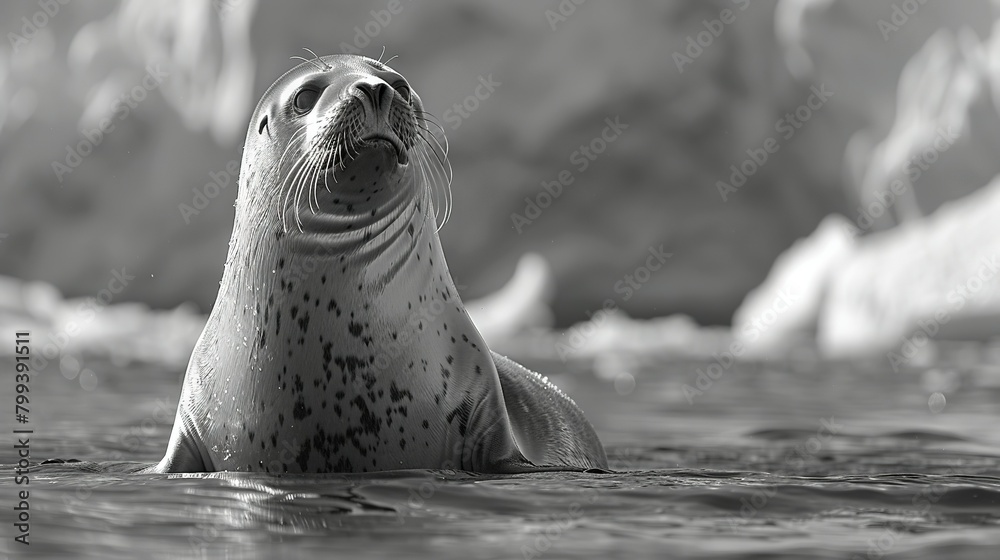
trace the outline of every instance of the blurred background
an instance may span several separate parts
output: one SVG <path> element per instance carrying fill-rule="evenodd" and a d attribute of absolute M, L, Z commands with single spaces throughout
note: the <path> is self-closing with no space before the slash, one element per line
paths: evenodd
<path fill-rule="evenodd" d="M 80 352 L 111 353 L 121 358 L 184 363 L 216 296 L 233 222 L 237 167 L 250 112 L 265 89 L 309 48 L 321 54 L 399 55 L 391 65 L 406 76 L 451 138 L 455 212 L 441 236 L 452 274 L 491 345 L 516 355 L 567 362 L 627 354 L 607 367 L 612 370 L 645 353 L 757 356 L 874 357 L 896 368 L 935 359 L 940 340 L 991 341 L 1000 335 L 1000 221 L 1000 157 L 1000 37 L 996 1 L 691 0 L 626 2 L 411 0 L 356 2 L 218 0 L 53 2 L 0 4 L 0 275 L 0 314 L 5 322 L 47 329 L 66 376 L 78 375 Z"/>

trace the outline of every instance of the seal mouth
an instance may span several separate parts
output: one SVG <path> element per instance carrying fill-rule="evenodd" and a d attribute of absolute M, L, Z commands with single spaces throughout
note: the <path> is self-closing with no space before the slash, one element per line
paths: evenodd
<path fill-rule="evenodd" d="M 391 136 L 384 134 L 377 133 L 364 136 L 360 140 L 360 150 L 373 148 L 380 144 L 386 145 L 392 149 L 396 154 L 397 160 L 400 165 L 407 165 L 410 159 L 407 148 L 399 138 L 395 136 Z"/>

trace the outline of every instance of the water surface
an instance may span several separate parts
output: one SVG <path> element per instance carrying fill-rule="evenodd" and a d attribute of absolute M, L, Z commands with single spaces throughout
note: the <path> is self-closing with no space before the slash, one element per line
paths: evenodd
<path fill-rule="evenodd" d="M 636 386 L 601 380 L 588 373 L 553 375 L 553 379 L 580 403 L 607 444 L 613 474 L 553 473 L 498 477 L 451 471 L 404 471 L 361 476 L 216 474 L 175 476 L 86 473 L 77 465 L 40 467 L 31 477 L 31 558 L 331 558 L 335 557 L 532 558 L 881 558 L 998 558 L 1000 539 L 1000 372 L 984 365 L 894 372 L 884 364 L 840 364 L 815 361 L 735 364 L 710 383 L 696 381 L 710 363 L 664 359 L 634 371 Z M 181 379 L 180 371 L 92 362 L 100 383 L 88 391 L 53 368 L 32 378 L 32 457 L 151 461 L 159 460 L 168 438 Z M 11 474 L 14 452 L 7 444 L 0 451 L 5 516 L 15 489 Z M 12 544 L 10 523 L 4 522 L 2 549 L 13 558 L 30 557 Z M 10 434 L 12 413 L 4 413 L 3 432 Z"/>

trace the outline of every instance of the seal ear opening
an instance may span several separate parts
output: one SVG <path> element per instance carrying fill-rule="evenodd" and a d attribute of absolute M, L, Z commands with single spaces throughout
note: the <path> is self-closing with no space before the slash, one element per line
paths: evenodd
<path fill-rule="evenodd" d="M 258 130 L 258 134 L 263 134 L 264 129 L 267 128 L 268 135 L 270 138 L 270 132 L 268 124 L 268 117 L 266 114 L 261 120 Z"/>

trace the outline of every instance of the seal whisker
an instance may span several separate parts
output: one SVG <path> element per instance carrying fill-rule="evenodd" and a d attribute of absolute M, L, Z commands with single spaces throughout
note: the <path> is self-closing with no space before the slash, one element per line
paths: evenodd
<path fill-rule="evenodd" d="M 293 175 L 297 171 L 298 166 L 302 165 L 307 154 L 296 154 L 295 158 L 284 173 L 282 180 L 280 181 L 279 186 L 283 188 L 288 186 L 292 183 Z M 278 169 L 276 170 L 279 172 L 282 170 Z"/>
<path fill-rule="evenodd" d="M 426 167 L 426 160 L 422 149 L 417 149 L 415 155 L 414 160 L 417 164 L 417 168 L 421 174 L 422 184 L 431 185 L 432 189 L 431 194 L 432 198 L 436 199 L 438 194 L 436 190 L 433 190 L 433 186 L 429 179 Z M 437 220 L 437 204 L 433 204 L 434 208 L 434 216 L 436 222 Z M 428 212 L 431 210 L 428 207 Z"/>
<path fill-rule="evenodd" d="M 339 165 L 341 169 L 346 169 L 347 162 L 354 157 L 350 154 L 349 145 L 349 138 L 350 134 L 349 125 L 341 125 L 334 136 L 335 155 L 336 153 L 335 166 Z"/>
<path fill-rule="evenodd" d="M 351 133 L 347 137 L 347 151 L 348 155 L 352 160 L 357 157 L 360 153 L 356 144 L 358 142 L 360 142 L 357 131 L 351 129 Z M 353 149 L 353 155 L 351 153 Z"/>
<path fill-rule="evenodd" d="M 315 59 L 323 64 L 324 71 L 328 71 L 332 69 L 332 67 L 324 61 L 322 60 L 320 56 L 310 49 L 303 46 L 303 50 L 304 50 L 313 55 Z"/>
<path fill-rule="evenodd" d="M 314 214 L 318 212 L 318 203 L 317 208 L 313 208 L 313 201 L 309 195 L 311 194 L 310 185 L 316 172 L 316 158 L 312 152 L 306 159 L 303 171 L 297 178 L 296 197 L 296 208 L 299 209 L 302 195 L 305 195 L 308 207 Z M 300 222 L 300 231 L 301 229 L 301 220 Z"/>
<path fill-rule="evenodd" d="M 284 151 L 279 159 L 277 164 L 274 169 L 280 173 L 281 165 L 289 151 L 292 147 L 297 145 L 302 136 L 305 136 L 307 132 L 307 127 L 304 125 L 289 136 L 289 140 Z"/>
<path fill-rule="evenodd" d="M 306 181 L 302 178 L 304 173 L 308 173 L 309 167 L 309 156 L 307 155 L 300 159 L 302 163 L 295 174 L 289 191 L 294 190 L 295 193 L 293 203 L 293 208 L 297 226 L 300 232 L 303 231 L 302 223 L 300 213 L 300 206 L 301 194 Z"/>
<path fill-rule="evenodd" d="M 435 138 L 433 146 L 423 134 L 419 134 L 420 138 L 427 147 L 434 155 L 435 161 L 431 162 L 424 149 L 424 157 L 428 159 L 428 164 L 437 164 L 431 165 L 432 169 L 436 169 L 439 173 L 435 178 L 440 179 L 440 183 L 435 180 L 435 185 L 442 190 L 442 196 L 445 202 L 444 209 L 444 218 L 441 225 L 442 228 L 450 218 L 452 207 L 451 185 L 453 177 L 453 172 L 447 155 L 442 156 L 438 151 L 443 149 Z"/>
<path fill-rule="evenodd" d="M 439 172 L 440 184 L 435 180 L 437 188 L 442 191 L 441 196 L 444 200 L 444 217 L 439 227 L 439 231 L 449 221 L 453 208 L 451 190 L 451 186 L 453 179 L 453 172 L 448 155 L 448 147 L 441 145 L 434 133 L 425 127 L 421 126 L 422 132 L 418 132 L 419 139 L 425 144 L 428 150 L 433 152 L 435 161 L 432 167 L 436 167 Z M 429 166 L 432 162 L 425 153 Z M 426 138 L 429 134 L 431 139 Z M 445 139 L 447 144 L 447 135 Z"/>
<path fill-rule="evenodd" d="M 450 147 L 447 134 L 444 129 L 432 114 L 423 111 L 419 111 L 418 119 L 425 123 L 433 125 L 441 132 L 441 135 L 444 139 L 445 155 L 448 155 Z M 432 134 L 436 137 L 438 135 L 428 129 L 428 132 Z"/>
<path fill-rule="evenodd" d="M 279 184 L 284 190 L 282 197 L 281 215 L 283 230 L 287 232 L 288 231 L 287 220 L 287 212 L 289 199 L 293 190 L 289 184 L 289 180 L 296 168 L 302 164 L 303 158 L 299 158 L 292 163 L 285 177 Z"/>
<path fill-rule="evenodd" d="M 419 124 L 423 121 L 418 121 L 416 125 L 415 124 L 416 129 L 417 129 L 433 136 L 435 135 L 435 133 L 422 124 Z M 445 150 L 445 155 L 447 155 L 447 147 Z"/>
<path fill-rule="evenodd" d="M 343 153 L 342 155 L 343 132 L 339 132 L 334 139 L 333 158 L 333 176 L 335 184 L 339 184 L 336 177 L 336 171 L 338 166 L 343 167 Z"/>
<path fill-rule="evenodd" d="M 284 150 L 275 167 L 276 170 L 280 170 L 280 167 L 289 151 L 292 147 L 296 147 L 296 145 L 301 138 L 306 135 L 307 129 L 304 124 L 300 129 L 291 134 Z"/>
<path fill-rule="evenodd" d="M 415 109 L 414 112 L 415 117 L 421 122 L 426 124 L 433 125 L 442 135 L 447 136 L 440 123 L 433 114 L 419 109 Z"/>
<path fill-rule="evenodd" d="M 432 199 L 436 199 L 439 193 L 434 188 L 433 182 L 430 179 L 427 167 L 427 160 L 422 148 L 418 148 L 415 152 L 413 160 L 417 162 L 417 168 L 420 172 L 421 182 L 425 185 L 429 185 L 431 189 L 431 195 Z M 437 204 L 432 204 L 434 207 L 434 221 L 437 222 Z M 427 208 L 426 213 L 430 214 L 431 209 Z"/>
<path fill-rule="evenodd" d="M 417 118 L 429 124 L 432 124 L 441 131 L 443 135 L 446 135 L 438 120 L 433 114 L 423 110 L 416 109 L 415 114 Z"/>
<path fill-rule="evenodd" d="M 441 159 L 447 159 L 448 155 L 448 149 L 446 146 L 442 146 L 436 135 L 432 131 L 421 125 L 418 125 L 417 133 L 420 137 L 435 154 Z"/>
<path fill-rule="evenodd" d="M 447 222 L 450 216 L 451 208 L 451 203 L 450 188 L 446 182 L 446 179 L 440 166 L 437 162 L 432 161 L 428 155 L 426 149 L 419 149 L 418 156 L 425 170 L 425 180 L 432 187 L 435 203 L 435 220 L 439 222 L 437 229 L 439 231 Z"/>
<path fill-rule="evenodd" d="M 353 144 L 357 140 L 357 136 L 355 134 L 354 127 L 351 127 L 350 133 L 344 136 L 347 155 L 350 159 L 356 158 L 358 153 L 358 148 Z M 351 152 L 355 152 L 352 154 Z"/>
<path fill-rule="evenodd" d="M 332 173 L 336 184 L 336 175 L 335 152 L 329 151 L 326 156 L 324 160 L 323 167 L 326 171 L 323 176 L 324 176 L 324 184 L 327 192 L 332 192 L 328 184 L 329 177 Z M 331 168 L 331 159 L 334 160 L 334 164 Z"/>
<path fill-rule="evenodd" d="M 291 136 L 289 144 L 285 149 L 278 163 L 274 168 L 277 173 L 281 173 L 281 165 L 295 142 L 295 139 L 299 136 L 305 136 L 305 129 L 304 127 Z M 282 187 L 287 186 L 294 170 L 295 170 L 296 166 L 302 163 L 303 155 L 299 155 L 289 168 L 284 177 L 279 184 Z"/>
<path fill-rule="evenodd" d="M 431 149 L 435 156 L 441 164 L 443 168 L 446 168 L 447 178 L 449 185 L 451 184 L 453 176 L 452 170 L 447 152 L 440 144 L 433 135 L 432 139 L 440 151 L 440 153 L 431 146 L 429 141 L 422 135 L 421 136 Z"/>
<path fill-rule="evenodd" d="M 329 164 L 332 154 L 328 149 L 317 156 L 316 174 L 314 175 L 315 179 L 310 186 L 312 190 L 312 195 L 318 210 L 319 208 L 318 192 L 319 190 L 319 176 L 322 175 L 324 185 L 329 193 L 330 191 L 328 186 Z"/>
<path fill-rule="evenodd" d="M 313 212 L 315 214 L 319 212 L 319 204 L 317 190 L 316 188 L 318 184 L 320 170 L 321 172 L 322 155 L 311 158 L 313 159 L 312 171 L 309 175 L 306 187 L 308 189 L 307 198 L 309 200 L 310 208 Z"/>
<path fill-rule="evenodd" d="M 335 166 L 339 166 L 341 170 L 345 169 L 347 158 L 347 142 L 346 131 L 341 131 L 337 138 Z"/>
<path fill-rule="evenodd" d="M 282 211 L 283 221 L 284 226 L 287 232 L 287 215 L 289 210 L 296 214 L 297 219 L 296 201 L 293 194 L 295 190 L 295 178 L 292 177 L 293 169 L 296 176 L 301 170 L 301 168 L 304 164 L 304 158 L 298 158 L 295 162 L 289 172 L 289 176 L 283 184 L 285 188 L 285 193 Z M 289 202 L 291 205 L 289 208 Z"/>
<path fill-rule="evenodd" d="M 357 152 L 354 146 L 354 138 L 353 131 L 348 131 L 344 130 L 344 152 L 345 156 L 342 160 L 342 169 L 346 169 L 347 162 L 354 159 Z M 352 154 L 352 148 L 355 153 Z"/>
<path fill-rule="evenodd" d="M 323 67 L 319 65 L 313 60 L 306 59 L 302 57 L 298 56 L 291 56 L 289 60 L 294 60 L 296 59 L 301 60 L 312 65 L 321 71 L 325 71 Z"/>
<path fill-rule="evenodd" d="M 327 175 L 327 168 L 330 157 L 330 153 L 329 150 L 323 150 L 315 157 L 316 163 L 312 181 L 311 180 L 310 186 L 313 190 L 313 197 L 315 200 L 317 208 L 319 208 L 318 194 L 319 180 L 320 175 L 322 175 L 324 179 L 324 183 Z"/>
<path fill-rule="evenodd" d="M 427 158 L 425 151 L 422 146 L 417 151 L 417 160 L 420 166 L 423 178 L 423 182 L 428 185 L 431 190 L 433 201 L 435 222 L 439 222 L 439 212 L 442 207 L 439 201 L 441 193 L 438 184 L 434 179 L 430 167 L 430 163 Z M 437 230 L 440 230 L 440 226 L 438 226 Z"/>

